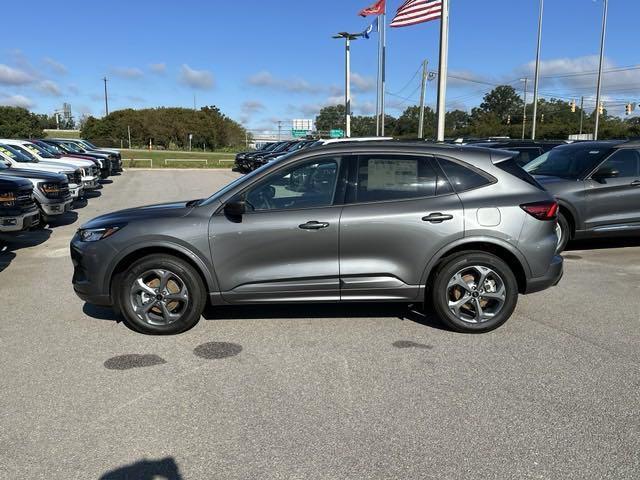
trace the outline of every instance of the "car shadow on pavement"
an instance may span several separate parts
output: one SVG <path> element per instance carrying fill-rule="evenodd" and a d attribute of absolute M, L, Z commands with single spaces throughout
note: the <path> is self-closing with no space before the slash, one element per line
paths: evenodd
<path fill-rule="evenodd" d="M 354 303 L 340 304 L 336 303 L 324 304 L 290 304 L 270 305 L 208 306 L 202 317 L 207 320 L 277 319 L 307 319 L 312 318 L 316 319 L 339 318 L 394 318 L 411 321 L 432 328 L 446 330 L 445 326 L 432 313 L 423 311 L 422 306 L 397 303 Z"/>
<path fill-rule="evenodd" d="M 625 248 L 640 247 L 640 236 L 636 235 L 632 236 L 626 236 L 603 238 L 598 238 L 575 240 L 570 242 L 565 250 L 566 251 L 588 250 L 611 249 L 618 249 Z"/>
<path fill-rule="evenodd" d="M 99 320 L 114 321 L 119 323 L 122 320 L 120 315 L 114 310 L 112 308 L 99 306 L 87 303 L 83 304 L 83 313 L 88 316 L 95 319 Z"/>
<path fill-rule="evenodd" d="M 47 225 L 53 228 L 58 227 L 70 225 L 74 223 L 78 220 L 78 213 L 74 211 L 70 211 L 63 214 L 59 216 L 47 223 Z"/>
<path fill-rule="evenodd" d="M 183 480 L 177 464 L 173 456 L 158 460 L 148 460 L 144 459 L 135 463 L 117 468 L 106 473 L 99 477 L 100 480 L 171 480 Z"/>
<path fill-rule="evenodd" d="M 36 229 L 38 230 L 27 231 L 14 234 L 0 234 L 0 272 L 4 271 L 11 263 L 16 256 L 15 252 L 21 249 L 34 247 L 47 241 L 51 237 L 52 230 L 48 229 Z"/>

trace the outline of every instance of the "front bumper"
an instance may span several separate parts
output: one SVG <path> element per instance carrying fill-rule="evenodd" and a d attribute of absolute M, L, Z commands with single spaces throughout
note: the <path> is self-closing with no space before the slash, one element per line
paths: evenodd
<path fill-rule="evenodd" d="M 40 221 L 40 215 L 38 211 L 34 211 L 15 216 L 0 217 L 0 232 L 18 232 L 38 225 Z"/>
<path fill-rule="evenodd" d="M 82 188 L 85 190 L 93 190 L 98 189 L 100 185 L 99 185 L 98 181 L 95 177 L 91 176 L 89 177 L 83 177 L 82 180 Z"/>
<path fill-rule="evenodd" d="M 81 198 L 84 188 L 80 185 L 72 184 L 74 185 L 69 185 L 69 190 L 73 200 L 80 198 Z"/>
<path fill-rule="evenodd" d="M 526 289 L 524 293 L 529 294 L 539 292 L 555 286 L 560 282 L 563 276 L 563 256 L 555 255 L 548 270 L 543 276 L 529 279 L 527 281 Z"/>
<path fill-rule="evenodd" d="M 55 203 L 46 203 L 48 204 L 41 203 L 40 206 L 43 214 L 50 217 L 53 216 L 61 215 L 71 210 L 73 199 L 68 199 L 61 202 Z"/>
<path fill-rule="evenodd" d="M 116 250 L 109 245 L 108 239 L 95 242 L 81 242 L 77 233 L 71 241 L 70 248 L 71 259 L 74 269 L 72 283 L 76 295 L 84 301 L 91 304 L 103 306 L 112 306 L 110 295 L 110 285 L 107 279 L 107 273 L 109 268 L 107 259 L 112 259 L 116 254 Z"/>

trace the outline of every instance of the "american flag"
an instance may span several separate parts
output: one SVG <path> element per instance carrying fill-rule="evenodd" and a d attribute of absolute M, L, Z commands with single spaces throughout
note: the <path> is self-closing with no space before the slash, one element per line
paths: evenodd
<path fill-rule="evenodd" d="M 398 9 L 395 17 L 390 24 L 390 27 L 405 27 L 437 19 L 441 17 L 442 11 L 442 0 L 406 0 Z"/>

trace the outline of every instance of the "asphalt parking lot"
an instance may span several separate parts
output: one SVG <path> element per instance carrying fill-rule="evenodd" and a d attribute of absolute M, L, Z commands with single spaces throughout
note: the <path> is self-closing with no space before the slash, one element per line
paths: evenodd
<path fill-rule="evenodd" d="M 236 176 L 228 171 L 128 171 L 67 217 L 67 225 L 0 239 L 0 281 L 3 305 L 0 326 L 0 478 L 94 479 L 140 478 L 235 479 L 262 478 L 302 479 L 517 478 L 536 479 L 639 478 L 640 462 L 640 240 L 597 241 L 573 245 L 566 255 L 566 274 L 560 287 L 521 299 L 514 317 L 501 329 L 478 337 L 446 332 L 436 320 L 402 306 L 385 305 L 246 307 L 209 310 L 204 321 L 190 332 L 174 337 L 148 337 L 131 332 L 108 310 L 84 305 L 72 291 L 68 242 L 80 223 L 108 211 L 145 204 L 204 197 Z"/>

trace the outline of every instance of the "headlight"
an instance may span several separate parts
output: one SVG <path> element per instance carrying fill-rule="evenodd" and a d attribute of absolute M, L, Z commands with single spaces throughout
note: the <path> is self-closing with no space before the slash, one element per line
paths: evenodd
<path fill-rule="evenodd" d="M 11 192 L 6 192 L 8 193 L 0 193 L 0 205 L 6 207 L 11 207 L 15 205 L 16 197 L 15 193 Z"/>
<path fill-rule="evenodd" d="M 114 226 L 112 227 L 101 228 L 93 229 L 81 229 L 78 231 L 80 238 L 81 242 L 96 242 L 112 236 L 122 228 L 121 226 Z"/>
<path fill-rule="evenodd" d="M 62 189 L 60 184 L 52 183 L 42 183 L 38 185 L 39 188 L 45 196 L 56 196 L 60 194 L 62 190 Z"/>

